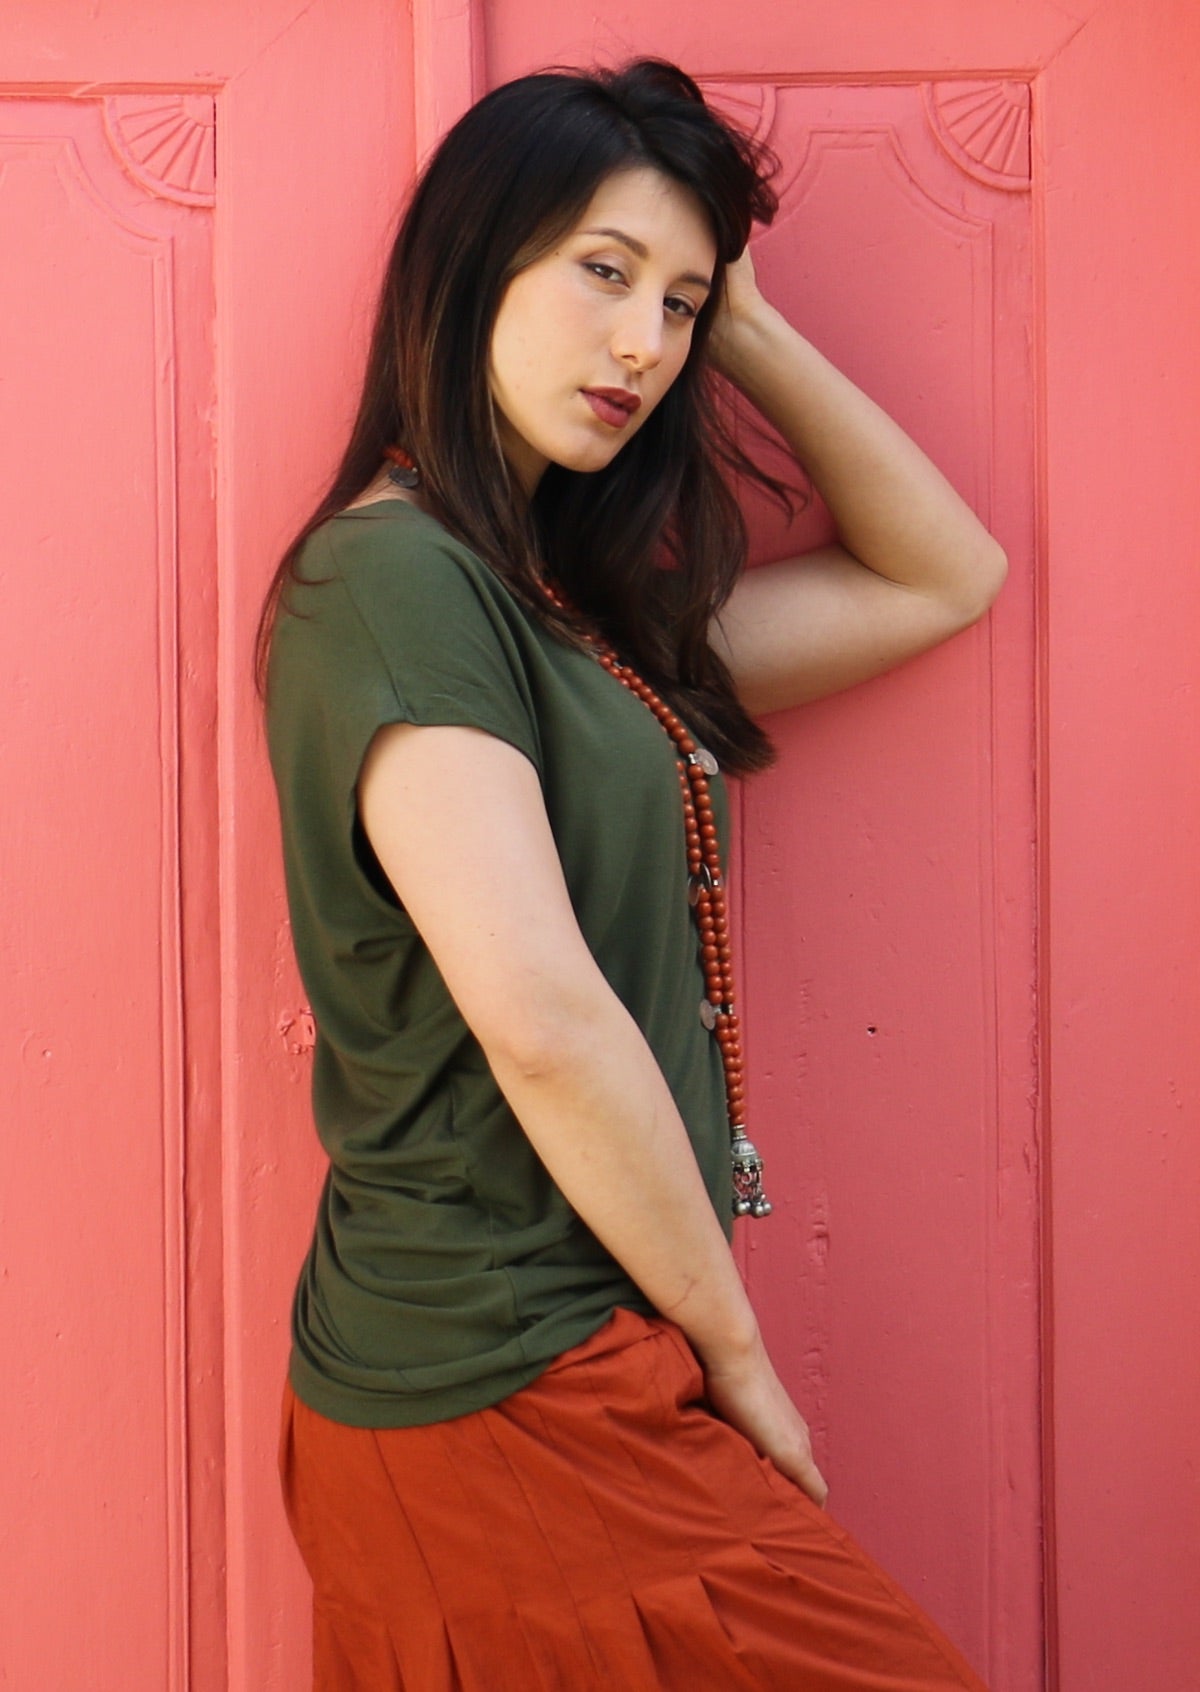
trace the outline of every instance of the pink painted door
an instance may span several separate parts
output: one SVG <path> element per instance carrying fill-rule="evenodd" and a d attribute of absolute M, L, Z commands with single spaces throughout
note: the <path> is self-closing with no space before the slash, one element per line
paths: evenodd
<path fill-rule="evenodd" d="M 306 1683 L 307 1589 L 278 1504 L 273 1464 L 288 1305 L 320 1171 L 306 1106 L 309 1033 L 291 959 L 249 651 L 261 586 L 342 439 L 386 231 L 414 162 L 474 92 L 542 63 L 660 51 L 686 64 L 782 156 L 783 213 L 757 247 L 764 282 L 801 325 L 911 429 L 1004 539 L 1013 576 L 990 622 L 904 672 L 776 723 L 781 763 L 742 795 L 738 857 L 754 1115 L 770 1158 L 778 1214 L 739 1248 L 774 1348 L 815 1428 L 836 1512 L 932 1610 L 1002 1692 L 1191 1692 L 1200 1655 L 1200 1480 L 1189 1458 L 1200 1408 L 1200 1229 L 1200 979 L 1196 968 L 1200 623 L 1194 459 L 1200 441 L 1196 109 L 1200 16 L 1185 0 L 997 0 L 814 0 L 804 8 L 509 0 L 469 4 L 275 0 L 256 6 L 49 3 L 0 15 L 1 416 L 8 491 L 0 675 L 10 822 L 0 836 L 4 1024 L 0 1193 L 1 1461 L 9 1539 L 0 1555 L 0 1681 L 61 1692 L 157 1687 L 287 1692 Z M 821 534 L 817 511 L 788 536 L 755 511 L 756 552 L 765 558 Z"/>
<path fill-rule="evenodd" d="M 1200 440 L 1200 256 L 1196 84 L 1200 13 L 1180 0 L 1161 5 L 823 1 L 801 7 L 565 6 L 558 0 L 503 0 L 487 9 L 488 78 L 495 83 L 538 64 L 657 51 L 686 63 L 773 142 L 784 163 L 781 220 L 758 243 L 763 278 L 795 320 L 905 423 L 997 531 L 1013 563 L 1009 585 L 988 624 L 898 674 L 779 722 L 780 766 L 743 795 L 740 867 L 753 1109 L 783 1197 L 779 1215 L 744 1239 L 746 1270 L 776 1352 L 814 1424 L 835 1510 L 929 1607 L 1001 1692 L 1043 1686 L 1086 1692 L 1200 1685 L 1200 1473 L 1190 1455 L 1200 1411 L 1200 1084 L 1196 750 L 1200 727 L 1200 520 L 1193 467 Z M 755 536 L 762 557 L 796 544 L 760 514 Z"/>

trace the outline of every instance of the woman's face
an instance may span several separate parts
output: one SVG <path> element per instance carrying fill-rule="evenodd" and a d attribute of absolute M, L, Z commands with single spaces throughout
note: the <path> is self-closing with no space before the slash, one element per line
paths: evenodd
<path fill-rule="evenodd" d="M 490 382 L 504 455 L 528 497 L 550 462 L 584 473 L 602 469 L 645 422 L 681 370 L 690 348 L 694 319 L 707 298 L 717 254 L 714 238 L 700 205 L 690 191 L 649 167 L 619 171 L 602 182 L 577 225 L 550 251 L 515 275 L 503 295 L 491 341 Z"/>

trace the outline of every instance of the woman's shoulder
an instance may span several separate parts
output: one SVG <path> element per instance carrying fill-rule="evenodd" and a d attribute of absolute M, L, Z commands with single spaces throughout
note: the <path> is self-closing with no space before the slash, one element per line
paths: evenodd
<path fill-rule="evenodd" d="M 273 636 L 268 693 L 276 720 L 288 719 L 278 736 L 300 733 L 301 720 L 349 717 L 356 721 L 466 722 L 510 739 L 536 761 L 525 672 L 534 658 L 530 627 L 514 597 L 481 559 L 431 515 L 402 499 L 354 506 L 327 519 L 312 531 L 297 561 L 295 592 L 286 594 Z"/>
<path fill-rule="evenodd" d="M 393 568 L 402 565 L 417 567 L 424 561 L 443 558 L 472 567 L 482 562 L 434 516 L 403 498 L 390 498 L 348 507 L 327 518 L 311 533 L 300 555 L 301 576 L 327 574 L 330 563 L 341 576 L 349 570 L 368 571 L 376 563 Z M 310 557 L 315 558 L 318 568 L 308 569 Z"/>
<path fill-rule="evenodd" d="M 454 535 L 436 517 L 408 501 L 397 497 L 349 507 L 325 520 L 309 536 L 297 559 L 296 576 L 302 590 L 337 582 L 355 603 L 398 608 L 415 601 L 447 600 L 450 607 L 472 601 L 515 609 L 515 602 L 505 583 L 466 542 Z"/>
<path fill-rule="evenodd" d="M 294 578 L 285 591 L 272 642 L 275 665 L 299 673 L 311 667 L 368 668 L 380 661 L 393 676 L 427 671 L 433 675 L 450 666 L 459 671 L 470 661 L 484 669 L 499 659 L 510 668 L 540 643 L 533 618 L 495 571 L 435 517 L 404 499 L 389 499 L 351 507 L 326 519 L 310 534 L 296 560 Z"/>

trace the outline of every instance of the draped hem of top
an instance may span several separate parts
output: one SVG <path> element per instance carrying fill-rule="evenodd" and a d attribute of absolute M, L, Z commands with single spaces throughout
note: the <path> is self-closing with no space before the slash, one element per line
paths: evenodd
<path fill-rule="evenodd" d="M 487 1410 L 537 1381 L 544 1374 L 556 1368 L 564 1355 L 568 1358 L 613 1319 L 615 1309 L 641 1314 L 636 1305 L 625 1303 L 590 1312 L 586 1319 L 568 1326 L 556 1322 L 553 1332 L 554 1346 L 544 1354 L 466 1381 L 450 1392 L 441 1381 L 427 1392 L 410 1387 L 401 1393 L 382 1386 L 358 1387 L 345 1381 L 331 1381 L 329 1373 L 309 1361 L 297 1344 L 293 1343 L 287 1370 L 288 1384 L 302 1405 L 329 1420 L 355 1429 L 378 1430 L 418 1428 Z"/>

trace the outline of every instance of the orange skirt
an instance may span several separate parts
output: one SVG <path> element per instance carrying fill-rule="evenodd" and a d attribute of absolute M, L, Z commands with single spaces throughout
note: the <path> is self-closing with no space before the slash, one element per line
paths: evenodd
<path fill-rule="evenodd" d="M 704 1406 L 702 1371 L 677 1327 L 621 1310 L 593 1338 L 561 1357 L 534 1383 L 492 1408 L 443 1423 L 409 1429 L 361 1430 L 327 1420 L 285 1391 L 280 1467 L 289 1521 L 314 1582 L 314 1692 L 869 1692 L 987 1692 L 963 1658 L 914 1604 L 827 1515 Z"/>

